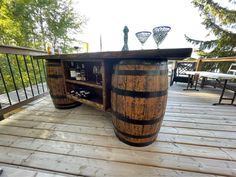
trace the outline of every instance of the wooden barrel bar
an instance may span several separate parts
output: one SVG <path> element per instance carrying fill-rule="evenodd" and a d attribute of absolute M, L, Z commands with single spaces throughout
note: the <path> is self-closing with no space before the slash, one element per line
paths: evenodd
<path fill-rule="evenodd" d="M 118 64 L 114 66 L 114 72 L 112 76 L 112 82 L 111 103 L 113 112 L 113 116 L 112 120 L 114 127 L 115 133 L 120 140 L 125 143 L 130 145 L 139 147 L 148 145 L 154 142 L 160 129 L 165 112 L 167 99 L 168 82 L 168 78 L 167 61 L 150 61 L 140 60 L 138 61 L 132 60 L 122 61 Z"/>
<path fill-rule="evenodd" d="M 46 61 L 47 79 L 47 83 L 49 90 L 50 95 L 52 99 L 54 106 L 59 109 L 66 109 L 75 107 L 81 104 L 73 100 L 68 99 L 66 96 L 65 83 L 65 79 L 64 70 L 60 60 L 48 60 Z"/>

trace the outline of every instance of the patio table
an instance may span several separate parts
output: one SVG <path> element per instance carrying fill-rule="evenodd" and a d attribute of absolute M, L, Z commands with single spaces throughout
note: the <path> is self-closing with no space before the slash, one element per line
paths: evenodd
<path fill-rule="evenodd" d="M 235 79 L 236 79 L 236 75 L 231 74 L 219 73 L 212 72 L 198 71 L 187 71 L 186 73 L 189 77 L 190 78 L 194 76 L 196 77 L 196 81 L 194 87 L 196 88 L 193 90 L 196 90 L 198 80 L 201 76 L 204 80 L 207 78 L 215 79 L 216 81 L 220 83 L 220 80 L 222 80 L 224 81 L 222 91 L 220 96 L 219 101 L 218 103 L 214 103 L 213 105 L 234 105 L 233 103 L 235 99 L 236 95 L 236 91 L 234 91 L 234 94 L 232 98 L 225 98 L 223 97 L 225 92 L 225 90 L 227 86 L 228 80 Z M 231 100 L 231 104 L 228 104 L 222 103 L 221 104 L 222 100 Z M 187 87 L 188 88 L 184 90 L 190 90 L 189 87 L 190 83 L 188 81 Z"/>

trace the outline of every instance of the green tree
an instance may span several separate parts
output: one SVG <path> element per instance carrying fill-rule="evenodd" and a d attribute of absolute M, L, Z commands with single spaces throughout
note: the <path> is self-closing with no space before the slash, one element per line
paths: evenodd
<path fill-rule="evenodd" d="M 74 38 L 75 34 L 81 32 L 81 28 L 86 22 L 86 18 L 82 17 L 76 13 L 72 6 L 72 0 L 0 0 L 0 44 L 5 45 L 13 45 L 41 49 L 45 50 L 47 41 L 48 42 L 52 43 L 54 47 L 57 46 L 62 48 L 66 52 L 70 52 L 72 42 L 78 40 Z M 26 87 L 30 86 L 29 79 L 34 85 L 36 82 L 33 72 L 29 72 L 29 78 L 26 70 L 25 61 L 30 71 L 32 71 L 33 66 L 29 57 L 23 58 L 23 56 L 19 56 L 19 63 L 22 73 L 23 80 Z M 6 55 L 0 54 L 0 66 L 8 91 L 12 91 L 15 89 L 12 80 Z M 10 63 L 16 83 L 17 89 L 22 88 L 22 84 L 19 73 L 19 69 L 16 62 L 15 55 L 9 55 Z M 0 78 L 0 94 L 5 91 L 2 80 Z M 38 81 L 40 80 L 39 75 L 39 70 L 35 67 L 36 77 Z M 40 62 L 41 73 L 43 76 L 43 66 Z M 36 67 L 37 62 L 33 60 Z"/>
<path fill-rule="evenodd" d="M 186 35 L 186 40 L 199 47 L 197 52 L 199 56 L 204 57 L 213 57 L 236 56 L 236 33 L 235 29 L 236 25 L 236 10 L 234 10 L 236 1 L 232 0 L 229 0 L 231 3 L 229 7 L 224 7 L 218 3 L 213 0 L 193 0 L 192 2 L 195 7 L 199 9 L 201 17 L 204 19 L 202 23 L 209 31 L 209 35 L 213 35 L 215 39 L 207 41 L 205 41 L 194 39 Z"/>
<path fill-rule="evenodd" d="M 9 11 L 8 7 L 9 1 L 3 0 L 1 0 L 0 5 L 0 40 L 1 44 L 16 44 L 16 40 L 17 42 L 19 37 L 20 39 L 21 34 L 19 30 L 18 31 L 19 27 L 17 22 L 15 23 L 9 16 Z"/>
<path fill-rule="evenodd" d="M 81 27 L 85 21 L 80 19 L 84 19 L 73 12 L 74 11 L 71 5 L 71 1 L 66 0 L 62 0 L 60 1 L 54 1 L 57 2 L 53 4 L 51 9 L 47 11 L 46 19 L 48 27 L 47 33 L 48 39 L 48 40 L 52 42 L 53 46 L 59 45 L 62 46 L 62 49 L 67 49 L 70 45 L 72 41 L 76 41 L 75 37 L 74 39 L 75 34 L 81 31 Z"/>
<path fill-rule="evenodd" d="M 68 45 L 77 40 L 73 36 L 81 31 L 81 27 L 86 23 L 86 19 L 75 13 L 74 9 L 73 9 L 71 0 L 1 0 L 0 5 L 1 14 L 0 15 L 0 32 L 1 38 L 0 40 L 2 44 L 11 44 L 42 49 L 46 49 L 46 43 L 48 42 L 52 43 L 53 47 L 58 46 L 62 47 L 65 50 L 72 47 Z"/>

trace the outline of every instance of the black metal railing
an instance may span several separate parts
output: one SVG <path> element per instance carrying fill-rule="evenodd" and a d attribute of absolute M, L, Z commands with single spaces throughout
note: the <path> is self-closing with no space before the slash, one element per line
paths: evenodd
<path fill-rule="evenodd" d="M 47 90 L 46 80 L 45 73 L 45 61 L 42 59 L 33 60 L 33 56 L 41 55 L 45 55 L 46 52 L 38 50 L 28 48 L 0 45 L 0 119 L 2 119 L 4 114 L 27 103 L 39 98 L 45 94 Z"/>

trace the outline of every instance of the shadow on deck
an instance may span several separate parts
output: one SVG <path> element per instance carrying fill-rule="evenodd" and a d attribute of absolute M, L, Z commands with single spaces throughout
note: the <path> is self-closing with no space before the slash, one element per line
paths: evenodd
<path fill-rule="evenodd" d="M 129 146 L 119 141 L 115 136 L 112 126 L 110 113 L 102 112 L 90 107 L 83 105 L 79 107 L 67 110 L 59 110 L 54 108 L 49 96 L 44 97 L 20 109 L 20 111 L 12 115 L 8 118 L 0 122 L 0 165 L 4 170 L 2 177 L 11 176 L 20 176 L 39 177 L 86 176 L 131 177 L 182 176 L 236 176 L 236 110 L 234 106 L 212 106 L 212 104 L 218 101 L 220 90 L 208 88 L 199 92 L 181 90 L 187 85 L 176 84 L 169 89 L 169 93 L 168 104 L 161 130 L 156 141 L 150 146 L 139 148 Z"/>

